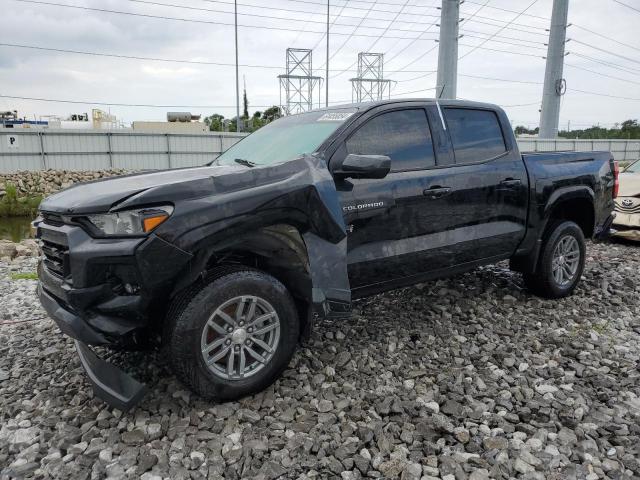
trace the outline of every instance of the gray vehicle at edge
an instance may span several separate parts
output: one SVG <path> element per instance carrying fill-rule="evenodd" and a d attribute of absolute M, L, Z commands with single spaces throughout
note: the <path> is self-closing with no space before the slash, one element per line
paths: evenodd
<path fill-rule="evenodd" d="M 177 377 L 202 396 L 218 400 L 235 399 L 258 391 L 275 381 L 288 364 L 300 338 L 309 337 L 314 320 L 349 316 L 351 300 L 507 259 L 533 292 L 550 299 L 569 295 L 578 284 L 585 261 L 585 238 L 604 238 L 609 230 L 617 187 L 617 168 L 609 152 L 520 153 L 505 113 L 497 106 L 471 102 L 415 99 L 343 106 L 282 118 L 257 131 L 229 149 L 209 167 L 146 172 L 76 185 L 45 199 L 35 224 L 42 253 L 39 269 L 39 301 L 64 333 L 75 339 L 78 354 L 98 397 L 125 411 L 140 402 L 146 387 L 94 353 L 92 345 L 137 349 L 158 345 L 165 349 Z"/>

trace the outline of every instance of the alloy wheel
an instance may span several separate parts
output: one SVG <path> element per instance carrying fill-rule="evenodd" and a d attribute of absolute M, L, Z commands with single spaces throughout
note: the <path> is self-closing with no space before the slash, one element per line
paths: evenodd
<path fill-rule="evenodd" d="M 249 295 L 242 295 L 229 300 L 216 309 L 209 318 L 202 332 L 201 343 L 202 356 L 209 371 L 215 375 L 227 380 L 241 380 L 256 374 L 266 366 L 273 357 L 277 349 L 280 336 L 280 320 L 277 313 L 271 304 L 260 297 Z"/>
<path fill-rule="evenodd" d="M 559 240 L 554 250 L 552 258 L 552 274 L 557 285 L 561 287 L 565 287 L 570 284 L 574 279 L 579 266 L 581 253 L 578 242 L 574 236 L 570 235 L 566 235 Z"/>

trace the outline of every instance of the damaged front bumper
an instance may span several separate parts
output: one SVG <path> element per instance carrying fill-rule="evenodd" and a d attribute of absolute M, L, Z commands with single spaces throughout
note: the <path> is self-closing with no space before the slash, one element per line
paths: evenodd
<path fill-rule="evenodd" d="M 160 292 L 170 287 L 172 278 L 192 257 L 157 237 L 104 240 L 93 238 L 77 225 L 47 223 L 46 219 L 37 225 L 37 233 L 42 255 L 38 268 L 39 283 L 37 293 L 42 306 L 64 334 L 74 339 L 79 357 L 97 396 L 110 405 L 125 411 L 136 405 L 145 394 L 147 388 L 126 373 L 98 357 L 89 346 L 112 345 L 125 346 L 135 344 L 152 334 L 154 326 L 149 324 L 151 299 L 164 298 Z M 158 258 L 164 258 L 163 268 L 152 268 Z"/>
<path fill-rule="evenodd" d="M 128 411 L 142 399 L 146 392 L 145 386 L 123 371 L 98 357 L 87 344 L 107 344 L 108 342 L 104 335 L 90 326 L 80 317 L 64 307 L 39 284 L 38 289 L 38 296 L 44 309 L 55 322 L 63 333 L 75 340 L 76 349 L 83 367 L 93 387 L 94 393 L 106 403 L 123 411 Z"/>

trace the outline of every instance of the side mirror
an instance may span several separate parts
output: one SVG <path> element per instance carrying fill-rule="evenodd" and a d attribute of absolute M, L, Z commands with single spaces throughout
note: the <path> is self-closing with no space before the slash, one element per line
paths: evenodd
<path fill-rule="evenodd" d="M 361 178 L 380 179 L 386 177 L 390 170 L 391 166 L 391 161 L 388 156 L 378 155 L 365 155 L 349 154 L 343 162 L 340 169 L 334 173 L 342 178 Z"/>

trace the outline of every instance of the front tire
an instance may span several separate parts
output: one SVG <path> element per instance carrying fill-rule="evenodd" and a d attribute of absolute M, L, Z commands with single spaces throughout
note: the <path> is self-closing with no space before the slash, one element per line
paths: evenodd
<path fill-rule="evenodd" d="M 299 335 L 299 321 L 294 300 L 281 282 L 264 272 L 243 267 L 215 275 L 201 286 L 196 287 L 171 310 L 165 332 L 165 342 L 168 348 L 171 366 L 179 380 L 203 397 L 215 400 L 234 400 L 260 391 L 272 384 L 287 366 L 296 348 Z"/>
<path fill-rule="evenodd" d="M 566 297 L 574 291 L 580 280 L 584 267 L 586 249 L 584 236 L 580 227 L 572 221 L 559 221 L 552 224 L 547 230 L 545 234 L 537 268 L 535 274 L 524 274 L 525 285 L 536 294 L 545 298 L 555 299 Z"/>

